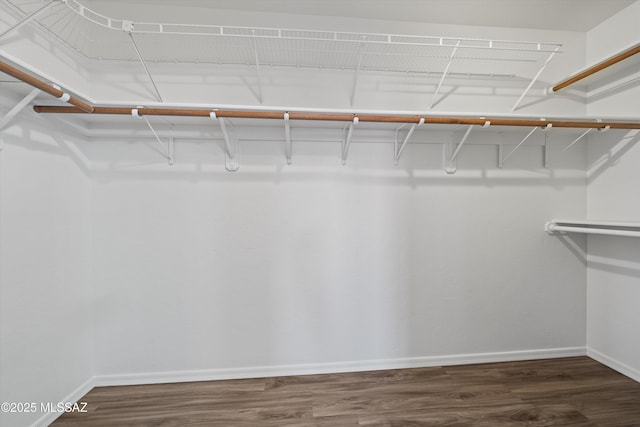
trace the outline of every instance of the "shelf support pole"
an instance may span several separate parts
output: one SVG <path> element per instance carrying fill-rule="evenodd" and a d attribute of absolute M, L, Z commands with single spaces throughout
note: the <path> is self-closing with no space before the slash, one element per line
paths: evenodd
<path fill-rule="evenodd" d="M 359 122 L 359 118 L 358 117 L 354 117 L 352 122 L 349 125 L 348 131 L 346 136 L 342 144 L 342 165 L 345 165 L 352 136 L 355 125 Z"/>
<path fill-rule="evenodd" d="M 146 116 L 139 114 L 139 108 L 135 108 L 131 110 L 131 115 L 134 117 L 145 119 L 144 120 L 148 127 L 151 131 L 157 142 L 162 149 L 161 153 L 168 161 L 169 166 L 174 164 L 173 152 L 174 150 L 173 143 L 173 138 L 170 139 L 166 147 L 152 125 Z"/>
<path fill-rule="evenodd" d="M 253 45 L 255 63 L 257 76 L 258 90 L 258 100 L 260 104 L 263 104 L 263 98 L 261 73 L 259 57 L 258 52 L 257 42 L 255 36 L 255 30 L 251 30 L 252 34 L 252 47 Z"/>
<path fill-rule="evenodd" d="M 36 16 L 42 12 L 47 9 L 55 3 L 62 0 L 50 0 L 39 8 L 33 12 L 29 14 L 23 18 L 18 22 L 12 26 L 1 33 L 0 34 L 0 39 L 11 32 L 20 28 L 28 23 L 33 20 Z"/>
<path fill-rule="evenodd" d="M 138 46 L 133 35 L 134 26 L 133 22 L 129 21 L 123 21 L 123 30 L 127 32 L 130 39 L 138 57 L 152 85 L 157 97 L 160 102 L 164 102 L 155 82 L 149 70 Z"/>
<path fill-rule="evenodd" d="M 557 47 L 553 50 L 545 62 L 533 78 L 524 91 L 518 99 L 512 108 L 512 111 L 515 111 L 523 99 L 538 79 L 546 67 L 556 54 L 559 52 L 560 46 L 555 46 Z"/>
<path fill-rule="evenodd" d="M 419 123 L 415 124 L 417 123 L 412 124 L 409 130 L 402 143 L 395 153 L 394 160 L 394 164 L 397 165 L 399 161 L 400 157 L 413 133 L 417 126 L 424 124 L 425 120 L 425 118 L 421 117 Z M 396 144 L 397 146 L 397 141 Z"/>
<path fill-rule="evenodd" d="M 447 65 L 443 73 L 434 93 L 430 107 L 433 108 L 436 103 L 439 92 L 452 64 L 454 58 L 458 48 L 461 42 L 462 41 L 458 40 L 452 51 Z"/>
<path fill-rule="evenodd" d="M 291 164 L 292 150 L 291 133 L 290 128 L 290 124 L 289 113 L 284 113 L 285 135 L 285 151 L 287 164 L 289 165 Z"/>
<path fill-rule="evenodd" d="M 225 160 L 225 166 L 226 170 L 231 171 L 236 171 L 239 169 L 238 152 L 238 143 L 237 138 L 231 138 L 231 137 L 227 128 L 226 123 L 223 117 L 217 117 L 216 112 L 210 112 L 209 115 L 212 120 L 217 120 L 221 130 L 223 137 L 224 142 Z"/>
<path fill-rule="evenodd" d="M 562 153 L 566 152 L 568 150 L 572 147 L 588 134 L 593 130 L 593 128 L 589 128 L 579 136 L 572 142 L 566 147 L 563 149 Z"/>
<path fill-rule="evenodd" d="M 520 143 L 517 144 L 515 148 L 514 148 L 505 156 L 504 157 L 500 156 L 499 163 L 498 167 L 502 168 L 504 164 L 505 161 L 526 142 L 529 138 L 539 127 L 536 126 L 522 139 Z M 551 128 L 551 124 L 547 124 L 545 128 L 542 128 L 546 130 L 550 128 Z"/>
<path fill-rule="evenodd" d="M 450 146 L 445 146 L 444 159 L 444 169 L 447 173 L 451 174 L 456 172 L 457 168 L 456 164 L 456 160 L 470 133 L 474 125 L 469 125 L 465 133 L 460 141 L 456 147 L 454 151 L 453 147 L 452 142 Z M 491 122 L 489 121 L 485 121 L 481 128 L 486 128 L 490 126 Z M 451 152 L 450 156 L 446 155 Z"/>
<path fill-rule="evenodd" d="M 358 59 L 354 75 L 350 100 L 350 105 L 353 106 L 357 85 L 358 80 L 363 56 L 364 41 L 359 45 L 358 52 Z"/>

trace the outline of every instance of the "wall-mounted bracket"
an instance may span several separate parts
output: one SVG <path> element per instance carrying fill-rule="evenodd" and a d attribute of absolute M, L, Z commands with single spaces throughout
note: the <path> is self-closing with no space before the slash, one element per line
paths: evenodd
<path fill-rule="evenodd" d="M 418 123 L 412 124 L 410 129 L 404 139 L 401 145 L 398 148 L 398 142 L 397 137 L 399 129 L 396 130 L 396 135 L 394 143 L 394 164 L 398 166 L 399 159 L 413 133 L 417 126 L 424 124 L 426 118 L 422 117 Z"/>
<path fill-rule="evenodd" d="M 443 163 L 444 163 L 443 168 L 447 173 L 451 174 L 456 172 L 457 168 L 457 164 L 456 160 L 470 133 L 474 125 L 469 125 L 465 133 L 460 141 L 457 145 L 454 151 L 452 145 L 448 147 L 445 151 L 449 150 L 449 157 L 444 156 Z M 481 128 L 486 128 L 490 126 L 491 122 L 489 121 L 485 121 Z M 450 143 L 446 145 L 453 144 Z"/>
<path fill-rule="evenodd" d="M 155 82 L 146 64 L 139 48 L 137 44 L 133 35 L 134 27 L 133 22 L 129 21 L 123 21 L 122 27 L 123 31 L 127 32 L 130 39 L 140 61 L 152 85 L 157 97 L 160 102 L 164 102 L 162 98 Z"/>
<path fill-rule="evenodd" d="M 285 133 L 285 151 L 287 164 L 291 165 L 292 149 L 291 135 L 290 126 L 290 120 L 289 113 L 284 113 Z"/>
<path fill-rule="evenodd" d="M 216 112 L 210 112 L 209 115 L 212 120 L 217 120 L 223 136 L 225 153 L 225 168 L 227 171 L 236 172 L 239 168 L 239 148 L 238 139 L 234 136 L 232 137 L 227 129 L 226 123 L 223 117 L 217 117 Z"/>
<path fill-rule="evenodd" d="M 20 28 L 31 21 L 39 14 L 50 7 L 55 3 L 63 2 L 61 0 L 50 0 L 43 5 L 39 8 L 30 14 L 26 16 L 12 26 L 1 33 L 0 34 L 0 39 L 11 32 Z"/>
<path fill-rule="evenodd" d="M 545 138 L 543 150 L 543 160 L 544 168 L 549 169 L 551 165 L 551 158 L 550 145 L 548 135 L 549 134 L 545 133 Z"/>
<path fill-rule="evenodd" d="M 166 146 L 162 141 L 152 125 L 145 115 L 139 115 L 139 109 L 144 107 L 139 107 L 131 110 L 131 116 L 138 118 L 142 118 L 146 123 L 148 127 L 151 131 L 162 150 L 160 152 L 168 161 L 169 166 L 174 164 L 174 143 L 173 138 L 170 138 Z"/>
<path fill-rule="evenodd" d="M 258 93 L 257 97 L 260 104 L 263 104 L 263 98 L 261 73 L 257 42 L 255 35 L 255 30 L 251 30 L 252 34 L 252 44 L 254 56 L 257 78 Z"/>
<path fill-rule="evenodd" d="M 173 165 L 175 160 L 174 153 L 175 155 L 174 142 L 174 138 L 170 136 L 168 143 L 168 159 L 169 165 Z"/>
<path fill-rule="evenodd" d="M 439 92 L 452 64 L 458 48 L 460 46 L 461 40 L 458 40 L 452 51 L 447 65 L 443 73 L 434 93 L 430 107 L 433 108 L 436 104 Z"/>
<path fill-rule="evenodd" d="M 530 136 L 532 136 L 535 131 L 541 127 L 535 126 L 521 141 L 521 142 L 516 145 L 507 155 L 503 157 L 503 146 L 501 143 L 499 146 L 499 156 L 498 167 L 502 168 L 504 166 L 504 162 L 512 155 L 528 140 Z M 549 123 L 544 127 L 542 127 L 543 130 L 547 130 L 551 128 L 553 124 Z"/>
<path fill-rule="evenodd" d="M 355 125 L 359 122 L 359 118 L 356 116 L 349 125 L 347 133 L 343 140 L 342 145 L 342 165 L 345 165 L 352 136 Z"/>
<path fill-rule="evenodd" d="M 571 148 L 583 138 L 593 130 L 593 128 L 590 128 L 588 129 L 575 139 L 568 145 L 562 150 L 562 154 L 563 153 L 565 152 Z"/>
<path fill-rule="evenodd" d="M 590 128 L 585 131 L 576 138 L 562 150 L 561 154 L 562 153 L 566 152 L 579 142 L 591 132 L 596 129 L 598 132 L 602 132 L 606 131 L 610 129 L 610 125 L 606 125 L 606 126 L 599 128 Z"/>
<path fill-rule="evenodd" d="M 443 144 L 443 158 L 442 156 L 443 164 L 443 168 L 447 174 L 451 174 L 455 173 L 457 169 L 457 163 L 454 157 L 452 161 L 452 156 L 455 150 L 455 142 L 451 141 Z"/>
<path fill-rule="evenodd" d="M 512 111 L 515 111 L 521 102 L 537 80 L 540 76 L 546 67 L 556 54 L 559 52 L 560 46 L 556 46 L 553 52 L 552 51 L 545 62 L 533 78 L 526 88 L 522 94 L 518 99 L 512 108 Z"/>
<path fill-rule="evenodd" d="M 356 90 L 358 80 L 363 56 L 364 43 L 366 40 L 366 36 L 363 36 L 363 41 L 358 48 L 358 58 L 357 63 L 355 69 L 350 100 L 350 105 L 353 107 Z"/>

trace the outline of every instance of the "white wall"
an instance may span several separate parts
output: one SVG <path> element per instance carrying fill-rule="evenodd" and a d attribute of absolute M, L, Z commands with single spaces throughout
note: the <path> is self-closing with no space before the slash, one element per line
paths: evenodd
<path fill-rule="evenodd" d="M 86 381 L 93 377 L 93 349 L 91 313 L 90 206 L 90 187 L 88 177 L 72 159 L 68 144 L 78 140 L 63 129 L 25 110 L 17 119 L 0 133 L 4 148 L 0 154 L 0 402 L 37 402 L 37 412 L 24 414 L 0 413 L 0 425 L 10 427 L 30 425 L 40 419 L 52 419 L 41 412 L 40 403 L 65 401 L 71 396 L 80 397 L 87 389 Z M 8 96 L 9 83 L 0 84 L 0 113 L 4 114 L 18 100 Z"/>
<path fill-rule="evenodd" d="M 504 352 L 582 348 L 585 344 L 585 260 L 542 231 L 545 222 L 554 217 L 586 216 L 584 146 L 561 157 L 551 171 L 543 169 L 541 147 L 523 147 L 501 171 L 496 168 L 497 146 L 472 146 L 462 152 L 460 173 L 448 177 L 442 170 L 441 145 L 411 145 L 400 168 L 393 167 L 391 133 L 385 144 L 353 143 L 347 167 L 340 167 L 340 151 L 338 130 L 332 139 L 319 129 L 302 136 L 295 122 L 292 139 L 324 142 L 295 143 L 293 166 L 285 165 L 281 124 L 279 141 L 253 132 L 251 140 L 242 140 L 241 169 L 235 174 L 225 173 L 219 143 L 178 142 L 176 166 L 169 168 L 138 131 L 125 144 L 108 139 L 94 141 L 86 151 L 95 166 L 93 217 L 96 296 L 96 373 L 107 383 L 213 376 L 213 372 L 262 372 L 275 366 L 327 368 L 329 363 L 369 366 L 363 361 L 374 359 L 398 366 L 417 359 L 490 353 L 500 360 L 514 356 Z M 582 101 L 562 94 L 539 101 L 540 91 L 584 63 L 585 34 L 497 28 L 450 27 L 363 20 L 336 20 L 328 24 L 337 30 L 451 35 L 505 39 L 565 42 L 563 53 L 548 68 L 520 113 L 580 116 L 587 110 Z M 353 72 L 325 70 L 286 71 L 285 78 L 274 78 L 277 70 L 263 67 L 265 105 L 348 109 Z M 250 67 L 218 80 L 216 71 L 202 77 L 197 70 L 184 73 L 186 66 L 151 64 L 164 98 L 176 102 L 256 104 L 254 70 Z M 438 79 L 361 73 L 353 108 L 425 110 Z M 521 79 L 500 90 L 502 82 L 448 81 L 443 93 L 448 94 L 435 110 L 510 114 L 512 105 L 529 81 Z M 94 94 L 110 100 L 149 97 L 149 89 L 139 67 L 134 87 L 131 72 L 101 67 L 110 80 L 95 78 Z M 273 15 L 265 26 L 290 22 L 316 29 L 320 22 Z M 104 135 L 132 122 L 125 117 L 114 126 L 93 126 L 91 134 Z M 556 130 L 549 137 L 557 148 L 571 141 Z M 520 129 L 503 137 L 513 144 L 519 142 L 528 130 Z M 220 138 L 217 125 L 208 128 L 209 139 Z M 362 140 L 367 125 L 359 125 L 354 140 Z M 159 119 L 153 121 L 166 137 L 167 125 Z M 584 239 L 573 250 L 584 256 Z M 526 145 L 540 143 L 541 132 Z M 475 131 L 470 140 L 482 139 Z"/>
<path fill-rule="evenodd" d="M 172 168 L 146 145 L 109 141 L 91 142 L 89 155 L 96 159 L 93 212 L 96 343 L 96 372 L 104 383 L 142 382 L 170 378 L 202 378 L 229 373 L 262 373 L 281 365 L 293 370 L 306 363 L 315 371 L 372 366 L 365 361 L 381 360 L 389 366 L 428 362 L 429 357 L 491 353 L 497 360 L 513 357 L 512 351 L 582 349 L 585 343 L 585 260 L 575 256 L 562 242 L 543 233 L 544 222 L 556 216 L 585 216 L 584 149 L 561 158 L 551 172 L 541 168 L 541 147 L 526 147 L 511 159 L 506 170 L 496 169 L 496 147 L 471 145 L 461 153 L 459 172 L 452 177 L 443 173 L 441 145 L 419 144 L 409 146 L 399 167 L 393 166 L 391 143 L 353 143 L 346 166 L 340 166 L 339 143 L 294 143 L 293 165 L 286 166 L 281 141 L 241 141 L 241 171 L 225 173 L 220 147 L 209 142 L 176 144 L 177 165 Z M 574 250 L 584 254 L 584 240 Z"/>
<path fill-rule="evenodd" d="M 637 332 L 640 328 L 640 311 L 637 306 L 640 299 L 640 240 L 621 237 L 589 237 L 588 244 L 589 261 L 588 270 L 588 346 L 591 355 L 640 381 L 640 342 L 637 338 Z M 640 221 L 640 200 L 637 196 L 637 184 L 640 179 L 638 167 L 640 160 L 640 136 L 637 131 L 618 131 L 599 135 L 589 140 L 588 216 L 593 219 Z M 640 18 L 640 2 L 637 2 L 588 33 L 588 56 L 593 63 L 601 60 L 639 41 L 638 22 Z M 640 110 L 637 100 L 640 95 L 640 85 L 626 85 L 620 90 L 614 90 L 588 105 L 590 115 L 618 115 L 639 118 Z"/>

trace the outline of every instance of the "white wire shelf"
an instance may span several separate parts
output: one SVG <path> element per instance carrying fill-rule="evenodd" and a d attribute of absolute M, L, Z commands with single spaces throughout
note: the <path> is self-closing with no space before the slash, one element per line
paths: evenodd
<path fill-rule="evenodd" d="M 533 64 L 544 60 L 551 53 L 560 51 L 560 43 L 368 33 L 345 32 L 292 29 L 169 23 L 135 22 L 112 18 L 93 11 L 76 0 L 65 0 L 54 4 L 48 11 L 37 17 L 37 22 L 52 35 L 88 59 L 138 61 L 127 36 L 129 32 L 135 36 L 146 61 L 167 62 L 238 64 L 307 67 L 419 73 L 442 73 L 453 56 L 452 50 L 456 50 L 451 73 L 493 75 L 497 76 L 516 74 L 505 69 L 505 63 L 518 64 Z M 6 0 L 24 15 L 32 12 L 39 4 L 31 0 Z"/>

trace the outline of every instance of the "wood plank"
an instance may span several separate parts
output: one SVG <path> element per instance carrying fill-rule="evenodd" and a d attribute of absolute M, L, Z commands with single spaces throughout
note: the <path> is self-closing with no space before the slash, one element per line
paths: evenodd
<path fill-rule="evenodd" d="M 640 384 L 586 357 L 547 360 L 336 374 L 280 377 L 256 379 L 95 388 L 80 400 L 88 403 L 89 413 L 64 413 L 52 426 L 57 427 L 84 426 L 209 426 L 266 427 L 445 426 L 473 425 L 478 427 L 513 426 L 621 427 L 640 426 Z"/>

